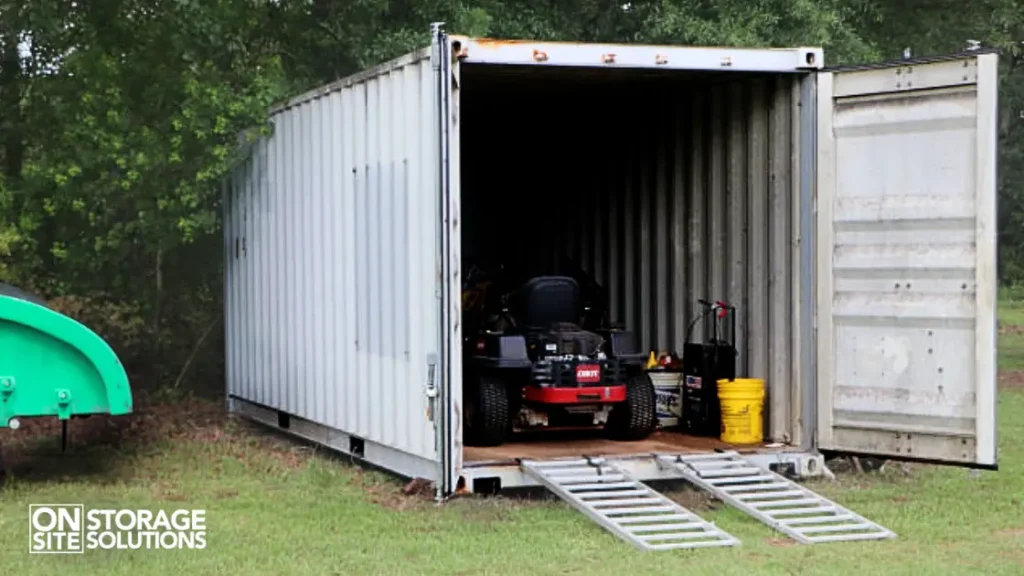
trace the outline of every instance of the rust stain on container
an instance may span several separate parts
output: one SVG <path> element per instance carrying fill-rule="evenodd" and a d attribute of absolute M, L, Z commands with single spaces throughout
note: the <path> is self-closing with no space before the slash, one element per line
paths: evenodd
<path fill-rule="evenodd" d="M 507 46 L 516 46 L 530 44 L 535 44 L 535 42 L 525 41 L 526 40 L 503 39 L 481 38 L 474 38 L 472 41 L 475 46 L 485 49 L 498 49 Z M 462 41 L 464 43 L 470 41 L 470 39 L 465 37 L 456 37 L 455 39 Z"/>

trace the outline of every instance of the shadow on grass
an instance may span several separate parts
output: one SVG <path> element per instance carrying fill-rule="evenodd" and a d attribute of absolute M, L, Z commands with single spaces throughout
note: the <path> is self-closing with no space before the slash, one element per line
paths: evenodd
<path fill-rule="evenodd" d="M 65 452 L 61 450 L 61 422 L 55 417 L 22 419 L 22 426 L 17 430 L 3 429 L 0 433 L 0 444 L 7 481 L 22 483 L 47 483 L 55 481 L 85 480 L 101 484 L 122 481 L 132 474 L 131 464 L 141 455 L 151 452 L 161 444 L 173 439 L 192 436 L 198 441 L 203 433 L 212 430 L 222 431 L 224 423 L 223 404 L 194 398 L 186 398 L 172 402 L 161 402 L 146 398 L 136 398 L 135 412 L 122 416 L 95 415 L 67 420 L 67 443 Z"/>
<path fill-rule="evenodd" d="M 3 446 L 7 477 L 20 483 L 51 482 L 57 480 L 88 480 L 96 482 L 112 482 L 118 479 L 125 453 L 117 448 L 109 445 L 85 446 L 74 446 L 69 444 L 66 452 L 61 452 L 60 437 L 53 439 L 39 439 L 23 444 Z"/>

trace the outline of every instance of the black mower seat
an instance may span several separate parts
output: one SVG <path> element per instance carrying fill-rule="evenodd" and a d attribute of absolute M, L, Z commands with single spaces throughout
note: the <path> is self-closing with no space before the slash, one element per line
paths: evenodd
<path fill-rule="evenodd" d="M 561 276 L 541 276 L 530 279 L 518 292 L 514 300 L 512 311 L 521 327 L 526 329 L 547 330 L 558 324 L 577 324 L 580 319 L 581 298 L 579 285 L 573 278 Z"/>

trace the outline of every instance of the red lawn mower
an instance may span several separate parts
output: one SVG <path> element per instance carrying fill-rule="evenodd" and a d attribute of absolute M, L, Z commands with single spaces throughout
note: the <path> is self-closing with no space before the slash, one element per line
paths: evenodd
<path fill-rule="evenodd" d="M 563 276 L 539 276 L 531 279 L 514 292 L 502 297 L 500 309 L 481 322 L 467 324 L 464 381 L 466 444 L 472 446 L 494 446 L 503 444 L 514 432 L 539 429 L 603 428 L 611 438 L 621 440 L 639 440 L 648 437 L 656 428 L 656 398 L 653 383 L 644 371 L 645 354 L 637 349 L 635 338 L 631 332 L 594 321 L 590 307 L 582 304 L 580 286 L 574 278 Z"/>

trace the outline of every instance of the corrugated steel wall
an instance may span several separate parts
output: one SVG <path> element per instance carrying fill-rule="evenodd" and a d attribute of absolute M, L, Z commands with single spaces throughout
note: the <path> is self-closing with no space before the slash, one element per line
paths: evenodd
<path fill-rule="evenodd" d="M 768 384 L 768 434 L 775 439 L 790 439 L 798 361 L 795 323 L 799 189 L 799 78 L 728 74 L 698 77 L 627 75 L 617 77 L 582 75 L 569 83 L 541 74 L 519 75 L 481 70 L 476 73 L 467 66 L 463 69 L 464 252 L 470 256 L 498 249 L 504 261 L 552 257 L 578 265 L 593 275 L 609 294 L 611 317 L 639 333 L 646 348 L 681 351 L 698 299 L 724 300 L 736 306 L 740 375 L 764 378 Z M 490 209 L 485 224 L 470 216 Z"/>
<path fill-rule="evenodd" d="M 227 196 L 225 241 L 229 258 L 226 273 L 227 377 L 230 394 L 426 458 L 437 459 L 425 393 L 428 353 L 437 352 L 439 334 L 435 294 L 437 246 L 436 157 L 434 80 L 428 52 L 421 52 L 295 101 L 273 115 L 274 137 L 259 142 L 247 162 L 234 173 Z"/>

